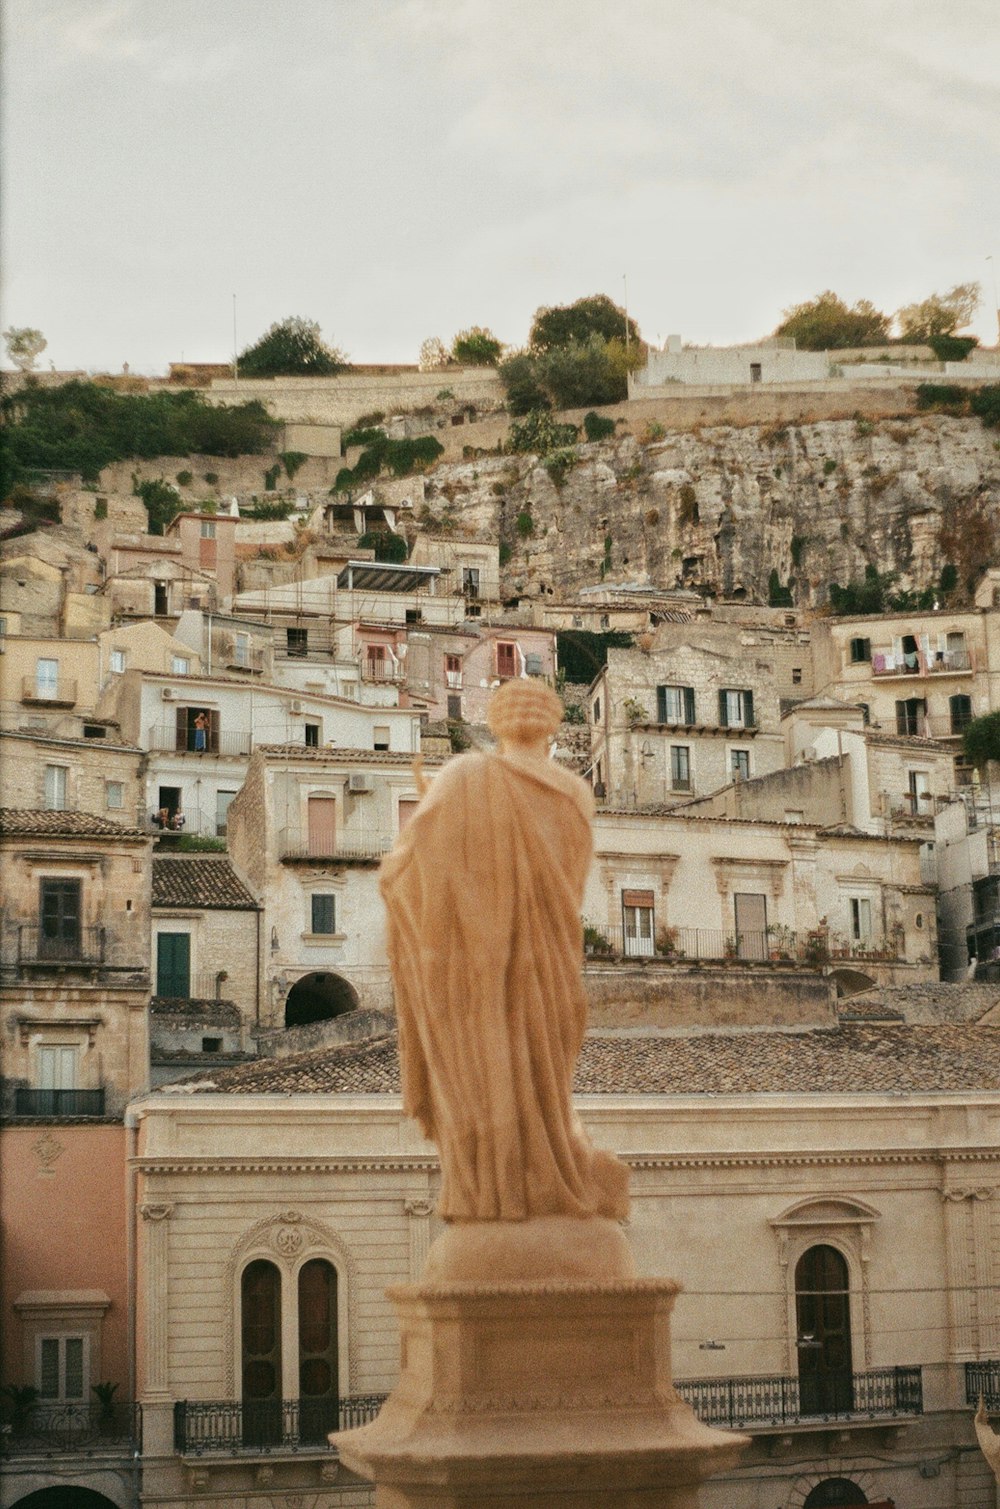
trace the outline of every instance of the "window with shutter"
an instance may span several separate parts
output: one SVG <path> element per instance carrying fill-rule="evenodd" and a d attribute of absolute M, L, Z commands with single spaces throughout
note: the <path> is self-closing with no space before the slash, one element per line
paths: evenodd
<path fill-rule="evenodd" d="M 516 647 L 515 643 L 498 641 L 496 646 L 497 668 L 497 674 L 500 679 L 513 678 L 517 673 L 517 658 Z"/>

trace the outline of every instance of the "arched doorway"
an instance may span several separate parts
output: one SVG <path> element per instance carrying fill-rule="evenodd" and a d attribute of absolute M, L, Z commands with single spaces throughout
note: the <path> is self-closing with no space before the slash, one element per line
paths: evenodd
<path fill-rule="evenodd" d="M 869 1501 L 860 1487 L 848 1479 L 842 1478 L 832 1478 L 823 1481 L 813 1488 L 804 1502 L 803 1509 L 838 1509 L 842 1506 L 867 1505 Z"/>
<path fill-rule="evenodd" d="M 850 1413 L 853 1406 L 849 1279 L 847 1262 L 842 1253 L 832 1246 L 820 1244 L 808 1249 L 797 1262 L 795 1273 L 798 1367 L 801 1415 L 808 1416 Z"/>
<path fill-rule="evenodd" d="M 288 994 L 285 1009 L 285 1028 L 330 1019 L 357 1009 L 359 1002 L 357 993 L 348 981 L 333 973 L 324 972 L 306 974 L 294 984 Z"/>
<path fill-rule="evenodd" d="M 38 1490 L 15 1502 L 11 1509 L 118 1509 L 118 1505 L 112 1500 L 99 1492 L 79 1486 L 62 1485 Z"/>

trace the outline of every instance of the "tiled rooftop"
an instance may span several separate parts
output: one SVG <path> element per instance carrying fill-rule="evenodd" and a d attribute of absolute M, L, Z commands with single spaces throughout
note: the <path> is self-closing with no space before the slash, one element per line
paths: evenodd
<path fill-rule="evenodd" d="M 83 812 L 2 808 L 0 812 L 0 836 L 82 836 L 127 838 L 148 837 L 144 830 L 125 826 L 109 819 Z"/>
<path fill-rule="evenodd" d="M 186 857 L 153 857 L 152 907 L 180 907 L 204 909 L 256 909 L 257 903 L 237 875 L 228 858 L 199 856 Z"/>
<path fill-rule="evenodd" d="M 588 1094 L 733 1095 L 761 1093 L 847 1093 L 1000 1091 L 1000 1034 L 993 1028 L 970 1025 L 912 1026 L 883 1023 L 853 1023 L 802 1032 L 742 1031 L 677 1035 L 627 1032 L 592 1034 L 585 1040 L 575 1080 L 575 1091 Z M 395 1036 L 359 1045 L 327 1047 L 275 1060 L 260 1061 L 184 1084 L 184 1091 L 214 1089 L 226 1093 L 400 1093 L 399 1063 Z"/>

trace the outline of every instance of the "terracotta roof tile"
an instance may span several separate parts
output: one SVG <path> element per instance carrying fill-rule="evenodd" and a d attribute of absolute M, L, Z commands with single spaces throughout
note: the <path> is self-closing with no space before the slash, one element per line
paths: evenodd
<path fill-rule="evenodd" d="M 80 836 L 130 838 L 149 838 L 144 830 L 125 826 L 109 819 L 83 812 L 0 808 L 0 834 L 8 836 Z"/>
<path fill-rule="evenodd" d="M 237 875 L 227 857 L 207 857 L 202 855 L 189 857 L 153 857 L 152 907 L 186 907 L 204 909 L 247 910 L 257 909 L 257 903 Z"/>
<path fill-rule="evenodd" d="M 968 1024 L 913 1026 L 884 1023 L 853 1023 L 802 1032 L 751 1031 L 684 1035 L 612 1033 L 589 1035 L 584 1043 L 574 1086 L 579 1094 L 707 1095 L 912 1092 L 922 1093 L 1000 1090 L 1000 1037 L 996 1029 Z M 365 1044 L 322 1048 L 276 1060 L 260 1061 L 184 1084 L 185 1091 L 214 1089 L 226 1093 L 400 1093 L 397 1039 L 387 1036 Z"/>

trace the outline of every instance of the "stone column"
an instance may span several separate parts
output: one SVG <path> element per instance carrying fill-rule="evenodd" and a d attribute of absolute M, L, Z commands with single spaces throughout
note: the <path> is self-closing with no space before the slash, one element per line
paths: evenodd
<path fill-rule="evenodd" d="M 140 1260 L 141 1303 L 144 1317 L 145 1375 L 139 1389 L 143 1408 L 144 1453 L 150 1457 L 169 1454 L 173 1448 L 173 1401 L 169 1390 L 168 1311 L 169 1221 L 173 1213 L 174 1205 L 164 1202 L 145 1202 L 138 1207 L 142 1218 L 144 1240 Z"/>
<path fill-rule="evenodd" d="M 407 1198 L 403 1204 L 409 1219 L 409 1269 L 411 1280 L 417 1280 L 425 1265 L 430 1247 L 431 1216 L 433 1208 L 432 1202 L 427 1198 Z"/>

